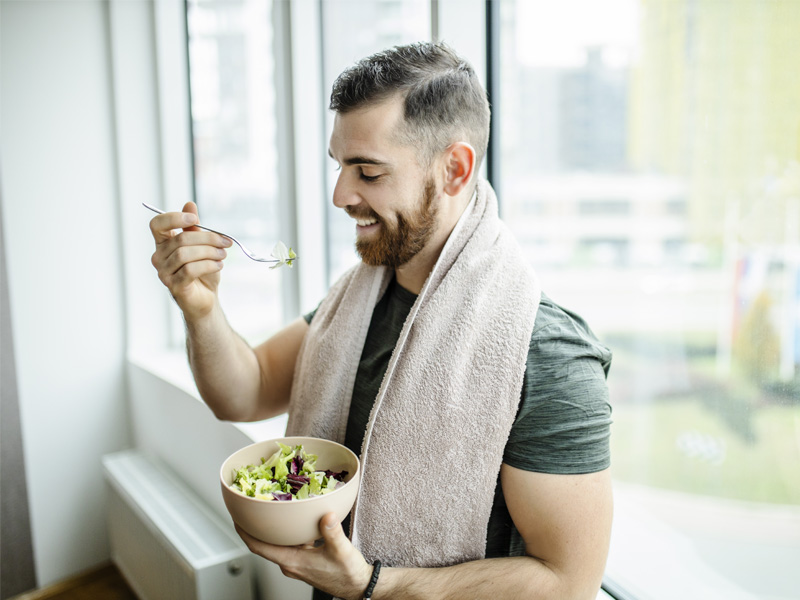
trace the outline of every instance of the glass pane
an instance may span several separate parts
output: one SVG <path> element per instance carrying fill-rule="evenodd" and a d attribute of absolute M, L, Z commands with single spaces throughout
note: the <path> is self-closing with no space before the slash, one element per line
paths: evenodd
<path fill-rule="evenodd" d="M 329 103 L 329 96 L 334 80 L 342 71 L 362 58 L 379 51 L 393 46 L 430 39 L 430 3 L 426 0 L 326 0 L 321 3 L 323 23 L 323 58 L 325 106 Z M 350 267 L 359 261 L 354 249 L 355 231 L 353 222 L 344 211 L 333 206 L 331 200 L 338 173 L 334 161 L 329 161 L 329 168 L 327 173 L 328 197 L 326 206 L 328 230 L 328 263 L 329 284 L 333 283 Z M 326 122 L 326 145 L 333 127 L 333 114 L 328 111 Z"/>
<path fill-rule="evenodd" d="M 800 2 L 744 0 L 501 0 L 501 105 L 494 110 L 500 126 L 500 199 L 505 222 L 511 226 L 540 275 L 548 296 L 585 317 L 615 354 L 609 380 L 613 408 L 612 461 L 617 503 L 609 573 L 641 598 L 797 598 L 800 557 L 800 135 L 800 81 L 795 37 L 800 28 Z"/>
<path fill-rule="evenodd" d="M 269 256 L 280 235 L 278 225 L 273 35 L 271 18 L 272 4 L 269 0 L 189 0 L 187 7 L 196 196 L 202 223 L 239 239 L 249 249 L 260 256 Z M 280 274 L 270 270 L 268 265 L 251 261 L 234 245 L 229 251 L 222 273 L 219 294 L 222 305 L 233 328 L 251 342 L 259 341 L 282 324 Z"/>

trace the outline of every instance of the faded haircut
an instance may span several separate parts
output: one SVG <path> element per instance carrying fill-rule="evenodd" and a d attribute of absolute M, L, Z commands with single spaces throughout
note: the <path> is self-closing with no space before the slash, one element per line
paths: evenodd
<path fill-rule="evenodd" d="M 420 148 L 417 160 L 424 167 L 429 167 L 436 156 L 455 141 L 468 141 L 476 151 L 476 172 L 484 157 L 488 143 L 490 120 L 490 110 L 485 91 L 471 65 L 445 44 L 421 42 L 384 50 L 361 60 L 341 73 L 333 85 L 329 109 L 341 114 L 375 105 L 398 95 L 404 99 L 404 125 L 397 133 L 399 142 Z"/>

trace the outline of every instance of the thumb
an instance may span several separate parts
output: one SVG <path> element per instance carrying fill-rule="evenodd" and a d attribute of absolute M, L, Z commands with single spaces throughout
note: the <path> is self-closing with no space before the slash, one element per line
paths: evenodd
<path fill-rule="evenodd" d="M 197 205 L 193 202 L 190 201 L 185 203 L 183 207 L 182 212 L 194 215 L 196 219 L 195 218 L 195 223 L 199 223 L 199 215 Z M 184 230 L 188 230 L 192 229 L 192 225 L 184 228 Z"/>
<path fill-rule="evenodd" d="M 334 512 L 330 512 L 322 517 L 319 524 L 319 528 L 326 545 L 330 544 L 335 547 L 341 546 L 344 543 L 350 542 L 345 535 L 342 526 Z"/>

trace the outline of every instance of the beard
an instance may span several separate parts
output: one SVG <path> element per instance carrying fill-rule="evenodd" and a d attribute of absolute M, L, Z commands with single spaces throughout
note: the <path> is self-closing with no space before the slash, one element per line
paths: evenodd
<path fill-rule="evenodd" d="M 425 181 L 422 199 L 419 207 L 411 212 L 397 214 L 397 224 L 391 224 L 371 210 L 362 213 L 347 206 L 346 210 L 350 216 L 376 219 L 381 224 L 378 234 L 370 239 L 357 239 L 356 250 L 364 263 L 371 266 L 384 266 L 396 268 L 407 263 L 422 250 L 432 236 L 436 222 L 438 206 L 434 201 L 436 196 L 436 188 L 432 177 Z"/>

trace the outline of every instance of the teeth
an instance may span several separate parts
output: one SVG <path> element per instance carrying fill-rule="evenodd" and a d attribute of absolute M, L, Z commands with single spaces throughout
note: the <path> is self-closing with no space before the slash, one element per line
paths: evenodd
<path fill-rule="evenodd" d="M 378 220 L 373 219 L 356 219 L 357 224 L 360 226 L 368 226 L 378 222 L 376 221 Z"/>

